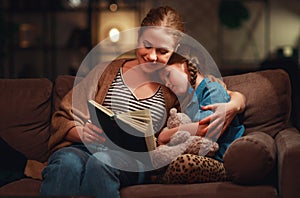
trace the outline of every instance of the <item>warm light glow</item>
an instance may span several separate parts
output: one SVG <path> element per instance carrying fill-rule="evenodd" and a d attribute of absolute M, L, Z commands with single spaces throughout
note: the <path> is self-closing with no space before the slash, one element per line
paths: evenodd
<path fill-rule="evenodd" d="M 116 3 L 112 3 L 112 5 L 111 3 L 109 7 L 110 11 L 114 12 L 117 11 L 118 7 L 118 5 Z"/>
<path fill-rule="evenodd" d="M 115 43 L 116 42 L 118 42 L 120 37 L 120 33 L 118 29 L 116 28 L 112 28 L 109 32 L 109 37 L 111 41 Z"/>
<path fill-rule="evenodd" d="M 291 57 L 293 54 L 293 48 L 290 46 L 284 46 L 283 49 L 283 55 L 286 57 Z"/>
<path fill-rule="evenodd" d="M 68 3 L 69 1 L 69 6 L 73 8 L 79 7 L 82 2 L 81 0 L 69 0 Z"/>

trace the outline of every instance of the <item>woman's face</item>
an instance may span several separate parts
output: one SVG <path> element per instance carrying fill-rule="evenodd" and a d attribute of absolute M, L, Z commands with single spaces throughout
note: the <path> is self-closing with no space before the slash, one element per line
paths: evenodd
<path fill-rule="evenodd" d="M 165 29 L 159 28 L 148 28 L 144 30 L 143 31 L 143 32 L 139 38 L 138 43 L 138 47 L 136 51 L 136 53 L 137 59 L 142 68 L 144 72 L 151 73 L 161 68 L 162 64 L 166 64 L 171 56 L 174 49 L 175 44 L 175 40 L 173 36 L 172 35 L 167 33 Z M 157 63 L 162 63 L 160 64 L 155 64 Z"/>
<path fill-rule="evenodd" d="M 182 96 L 182 95 L 186 94 L 190 85 L 189 81 L 189 77 L 187 73 L 187 68 L 185 63 L 174 63 L 176 64 L 166 66 L 161 70 L 159 71 L 159 75 L 161 79 L 167 88 L 168 87 L 174 93 L 178 96 Z"/>

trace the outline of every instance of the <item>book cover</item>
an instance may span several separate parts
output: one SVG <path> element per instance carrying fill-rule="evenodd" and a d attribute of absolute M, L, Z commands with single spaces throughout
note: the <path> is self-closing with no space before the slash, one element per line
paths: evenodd
<path fill-rule="evenodd" d="M 107 140 L 109 140 L 109 146 L 117 149 L 119 147 L 130 151 L 139 152 L 145 152 L 153 150 L 157 147 L 156 146 L 153 128 L 150 110 L 148 109 L 127 112 L 118 114 L 114 114 L 111 110 L 101 105 L 93 100 L 88 100 L 88 107 L 89 109 L 91 122 L 97 126 L 103 129 Z"/>

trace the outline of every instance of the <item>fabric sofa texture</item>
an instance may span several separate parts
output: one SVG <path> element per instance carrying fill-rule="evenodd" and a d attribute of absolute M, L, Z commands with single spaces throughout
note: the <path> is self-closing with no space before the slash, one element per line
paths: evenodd
<path fill-rule="evenodd" d="M 288 75 L 284 70 L 276 69 L 248 73 L 223 77 L 224 81 L 230 90 L 239 91 L 245 95 L 247 99 L 245 112 L 239 115 L 246 128 L 245 135 L 233 143 L 226 152 L 224 158 L 224 164 L 227 171 L 232 180 L 231 182 L 222 182 L 172 185 L 156 184 L 135 185 L 121 189 L 121 197 L 198 197 L 213 198 L 228 197 L 232 198 L 259 197 L 280 197 L 285 198 L 300 197 L 300 132 L 290 124 L 291 100 L 291 87 Z M 27 158 L 45 162 L 49 156 L 47 145 L 50 133 L 50 122 L 52 113 L 59 108 L 59 104 L 64 95 L 72 88 L 75 77 L 71 76 L 59 76 L 54 82 L 44 79 L 0 79 L 0 86 L 1 91 L 0 100 L 0 133 L 2 138 L 15 149 L 24 154 Z M 28 178 L 24 178 L 5 185 L 0 188 L 0 197 L 15 196 L 38 196 L 41 181 Z"/>

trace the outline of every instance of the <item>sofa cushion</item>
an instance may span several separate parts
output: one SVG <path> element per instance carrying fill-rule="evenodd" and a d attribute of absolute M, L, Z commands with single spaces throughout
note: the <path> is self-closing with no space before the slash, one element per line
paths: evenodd
<path fill-rule="evenodd" d="M 276 149 L 275 142 L 273 138 L 267 134 L 263 132 L 253 132 L 234 141 L 230 146 L 225 153 L 224 158 L 224 166 L 227 173 L 229 177 L 234 183 L 241 184 L 254 184 L 260 182 L 271 172 L 275 165 L 276 155 Z"/>
<path fill-rule="evenodd" d="M 47 79 L 43 78 L 41 79 L 0 79 L 0 91 L 1 89 L 0 98 L 0 133 L 2 138 L 11 146 L 18 151 L 24 154 L 27 158 L 38 160 L 42 162 L 46 160 L 48 156 L 48 152 L 47 145 L 49 137 L 49 122 L 51 115 L 51 104 L 52 82 Z"/>
<path fill-rule="evenodd" d="M 0 188 L 0 197 L 12 197 L 10 198 L 16 197 L 14 198 L 20 197 L 18 198 L 25 197 L 29 198 L 31 197 L 33 198 L 34 197 L 38 198 L 39 196 L 39 190 L 41 185 L 41 181 L 32 179 L 30 178 L 24 178 L 19 180 L 8 184 Z"/>
<path fill-rule="evenodd" d="M 141 198 L 257 198 L 278 198 L 278 194 L 276 188 L 269 185 L 254 186 L 250 186 L 236 185 L 230 182 L 207 182 L 209 183 L 186 184 L 179 185 L 177 184 L 168 185 L 162 184 L 135 185 L 122 188 L 120 192 L 121 198 L 130 198 L 134 197 Z"/>
<path fill-rule="evenodd" d="M 288 74 L 283 70 L 277 69 L 275 70 L 268 70 L 255 72 L 232 76 L 228 76 L 223 79 L 229 90 L 242 92 L 246 97 L 246 109 L 240 118 L 245 126 L 245 134 L 247 134 L 256 131 L 262 131 L 274 137 L 277 133 L 288 125 L 291 111 L 291 88 Z"/>

